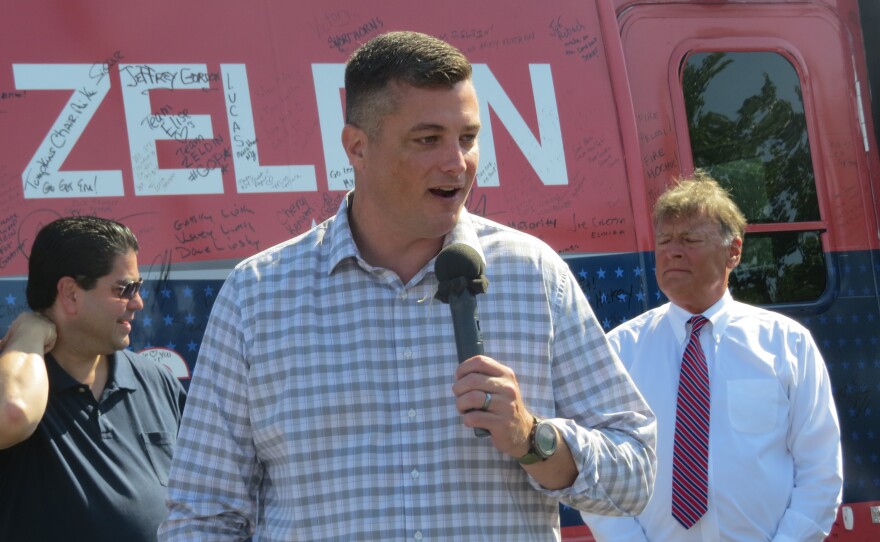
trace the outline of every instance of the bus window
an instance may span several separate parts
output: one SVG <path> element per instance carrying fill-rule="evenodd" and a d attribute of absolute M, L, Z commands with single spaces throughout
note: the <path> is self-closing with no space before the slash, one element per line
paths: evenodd
<path fill-rule="evenodd" d="M 754 304 L 804 303 L 817 300 L 825 290 L 827 280 L 825 259 L 819 233 L 825 230 L 821 220 L 800 83 L 796 70 L 784 56 L 772 52 L 702 52 L 689 54 L 683 67 L 683 86 L 694 166 L 706 170 L 731 192 L 749 222 L 742 261 L 730 277 L 734 298 Z"/>

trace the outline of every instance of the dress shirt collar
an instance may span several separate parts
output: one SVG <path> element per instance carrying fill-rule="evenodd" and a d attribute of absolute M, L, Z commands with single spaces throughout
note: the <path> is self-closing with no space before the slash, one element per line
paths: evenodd
<path fill-rule="evenodd" d="M 353 190 L 346 194 L 341 203 L 334 218 L 327 225 L 327 232 L 324 241 L 330 243 L 330 258 L 328 263 L 327 274 L 332 274 L 341 262 L 350 258 L 360 260 L 360 254 L 355 243 L 351 232 L 349 220 L 349 213 L 351 206 L 351 201 L 353 194 Z"/>
<path fill-rule="evenodd" d="M 485 262 L 485 255 L 483 252 L 471 217 L 467 210 L 463 208 L 460 213 L 459 218 L 453 230 L 445 237 L 443 245 L 444 248 L 449 245 L 455 243 L 462 243 L 468 245 L 476 251 Z"/>
<path fill-rule="evenodd" d="M 724 295 L 714 304 L 701 314 L 712 324 L 710 331 L 714 340 L 718 342 L 722 336 L 729 320 L 729 313 L 728 309 L 733 300 L 729 291 L 725 291 Z M 694 314 L 670 302 L 667 313 L 667 317 L 672 327 L 672 330 L 679 344 L 684 344 L 688 339 L 686 328 L 686 323 Z M 703 333 L 705 333 L 705 327 Z"/>
<path fill-rule="evenodd" d="M 328 225 L 327 237 L 330 243 L 330 258 L 327 273 L 332 274 L 339 264 L 345 260 L 351 258 L 356 259 L 364 268 L 371 268 L 369 264 L 364 261 L 354 241 L 350 226 L 349 213 L 354 190 L 351 190 L 343 199 L 335 216 Z M 444 239 L 443 246 L 458 242 L 466 244 L 478 252 L 485 262 L 485 256 L 482 250 L 469 213 L 463 207 L 455 227 Z M 425 267 L 433 269 L 434 258 Z M 420 272 L 419 276 L 424 273 Z"/>

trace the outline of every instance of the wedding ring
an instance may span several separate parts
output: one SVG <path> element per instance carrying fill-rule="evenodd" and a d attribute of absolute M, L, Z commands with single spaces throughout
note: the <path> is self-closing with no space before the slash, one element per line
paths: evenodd
<path fill-rule="evenodd" d="M 492 396 L 489 392 L 485 392 L 485 398 L 480 410 L 484 411 L 488 411 L 489 408 L 492 400 Z"/>

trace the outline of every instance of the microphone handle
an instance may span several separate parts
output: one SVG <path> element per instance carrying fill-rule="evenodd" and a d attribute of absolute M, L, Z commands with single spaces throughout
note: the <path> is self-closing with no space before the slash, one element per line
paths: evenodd
<path fill-rule="evenodd" d="M 465 290 L 458 293 L 451 293 L 448 300 L 452 315 L 456 347 L 460 363 L 474 356 L 484 354 L 483 343 L 479 325 L 476 298 L 471 292 Z M 477 437 L 487 437 L 490 433 L 484 428 L 474 428 L 474 432 Z"/>

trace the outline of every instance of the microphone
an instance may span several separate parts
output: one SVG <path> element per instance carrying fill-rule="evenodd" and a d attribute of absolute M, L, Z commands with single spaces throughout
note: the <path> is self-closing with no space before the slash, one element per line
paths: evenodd
<path fill-rule="evenodd" d="M 435 272 L 439 284 L 435 298 L 449 305 L 452 316 L 457 353 L 460 362 L 484 353 L 475 295 L 486 292 L 489 283 L 484 274 L 485 265 L 479 253 L 471 247 L 462 243 L 453 243 L 442 249 L 435 260 Z M 489 432 L 482 428 L 474 428 L 474 434 L 479 437 L 489 436 Z"/>

